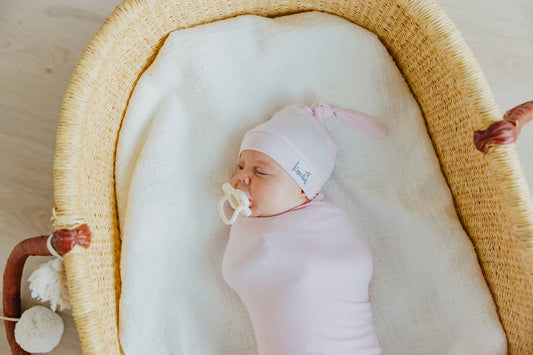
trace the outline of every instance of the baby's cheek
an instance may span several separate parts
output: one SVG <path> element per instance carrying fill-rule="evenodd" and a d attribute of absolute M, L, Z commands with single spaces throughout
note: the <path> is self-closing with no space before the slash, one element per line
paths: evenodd
<path fill-rule="evenodd" d="M 269 195 L 267 204 L 269 208 L 269 209 L 278 211 L 285 206 L 286 202 L 286 197 L 284 193 L 280 192 L 278 193 L 273 193 Z"/>
<path fill-rule="evenodd" d="M 269 208 L 270 199 L 267 195 L 261 194 L 259 193 L 252 197 L 252 211 L 264 210 Z"/>

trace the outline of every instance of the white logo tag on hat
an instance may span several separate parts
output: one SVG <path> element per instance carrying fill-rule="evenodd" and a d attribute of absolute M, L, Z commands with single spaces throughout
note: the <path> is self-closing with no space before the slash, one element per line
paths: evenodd
<path fill-rule="evenodd" d="M 305 185 L 312 179 L 312 174 L 302 161 L 299 161 L 296 165 L 292 170 L 292 176 L 296 179 L 300 181 Z"/>

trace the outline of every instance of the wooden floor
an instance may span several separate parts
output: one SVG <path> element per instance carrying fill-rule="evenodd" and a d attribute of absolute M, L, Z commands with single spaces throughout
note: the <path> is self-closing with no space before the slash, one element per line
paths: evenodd
<path fill-rule="evenodd" d="M 4 265 L 12 248 L 24 238 L 53 232 L 50 219 L 54 204 L 52 173 L 56 126 L 63 96 L 72 71 L 85 46 L 106 17 L 120 1 L 116 0 L 23 0 L 0 0 L 0 226 L 2 230 L 0 237 L 0 263 Z M 533 0 L 500 0 L 437 0 L 462 33 L 482 68 L 502 112 L 527 100 L 533 100 Z M 522 131 L 517 150 L 530 187 L 533 192 L 533 123 Z M 50 354 L 81 354 L 81 348 L 70 312 L 60 312 L 66 324 L 62 341 Z M 35 268 L 50 258 L 32 257 L 26 265 L 22 283 L 23 310 L 37 303 L 30 296 L 26 279 Z M 3 326 L 0 335 L 0 354 L 10 353 Z"/>

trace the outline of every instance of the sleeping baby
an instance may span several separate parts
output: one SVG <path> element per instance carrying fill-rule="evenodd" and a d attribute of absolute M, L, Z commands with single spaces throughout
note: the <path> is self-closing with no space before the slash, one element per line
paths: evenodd
<path fill-rule="evenodd" d="M 324 124 L 324 120 L 333 117 L 341 119 L 351 126 L 379 137 L 385 137 L 387 128 L 374 118 L 355 111 L 331 107 L 322 103 L 316 103 L 310 107 L 299 104 L 291 105 L 274 114 L 271 119 L 247 132 L 241 143 L 236 171 L 231 182 L 224 187 L 225 196 L 220 205 L 221 218 L 231 226 L 229 240 L 223 257 L 222 270 L 225 281 L 241 298 L 250 316 L 257 343 L 259 355 L 329 355 L 380 354 L 381 350 L 374 329 L 368 291 L 373 269 L 372 259 L 368 249 L 351 222 L 348 214 L 337 206 L 324 200 L 321 189 L 333 171 L 337 147 L 331 134 Z M 236 210 L 232 219 L 225 217 L 223 208 L 226 198 Z"/>

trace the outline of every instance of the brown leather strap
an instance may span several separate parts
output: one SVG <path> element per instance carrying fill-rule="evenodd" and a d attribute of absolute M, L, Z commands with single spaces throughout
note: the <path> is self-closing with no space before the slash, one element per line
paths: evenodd
<path fill-rule="evenodd" d="M 48 236 L 41 236 L 27 239 L 16 245 L 9 257 L 4 271 L 3 290 L 3 310 L 4 316 L 12 318 L 20 318 L 21 314 L 21 303 L 20 294 L 21 280 L 24 264 L 29 256 L 49 256 L 51 254 L 47 247 L 47 242 Z M 89 247 L 91 240 L 91 233 L 88 226 L 84 224 L 73 230 L 63 229 L 55 231 L 52 236 L 51 243 L 53 247 L 59 254 L 64 255 L 70 251 L 77 244 L 87 248 Z M 15 322 L 9 321 L 4 321 L 7 337 L 13 354 L 19 355 L 24 354 L 30 354 L 22 349 L 16 342 L 14 335 Z"/>
<path fill-rule="evenodd" d="M 474 132 L 474 143 L 477 149 L 484 153 L 487 153 L 489 144 L 507 144 L 514 143 L 517 139 L 521 130 L 521 128 L 533 119 L 533 101 L 528 101 L 511 109 L 505 113 L 502 121 L 495 122 L 486 130 Z"/>

